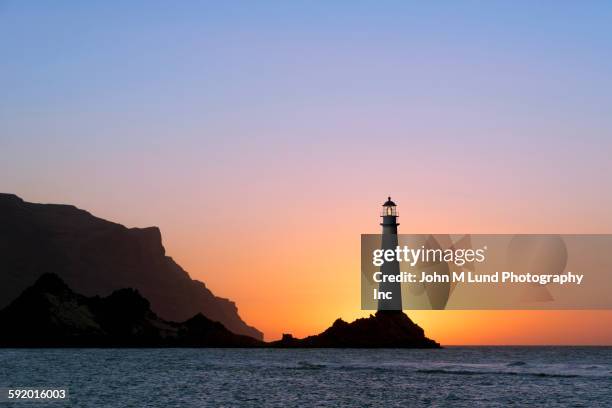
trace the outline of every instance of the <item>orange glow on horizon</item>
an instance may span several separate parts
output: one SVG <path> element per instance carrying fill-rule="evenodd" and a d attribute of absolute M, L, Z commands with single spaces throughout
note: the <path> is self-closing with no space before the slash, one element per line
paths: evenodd
<path fill-rule="evenodd" d="M 286 332 L 298 337 L 319 333 L 329 327 L 338 317 L 350 321 L 374 312 L 360 310 L 359 243 L 361 231 L 372 231 L 371 223 L 361 225 L 342 221 L 348 219 L 363 219 L 360 209 L 344 208 L 339 215 L 317 205 L 310 207 L 294 208 L 296 215 L 284 214 L 286 231 L 280 235 L 276 226 L 246 220 L 234 229 L 219 229 L 214 240 L 210 236 L 203 238 L 194 229 L 172 230 L 173 235 L 164 234 L 166 242 L 171 241 L 173 245 L 166 245 L 168 252 L 196 279 L 202 280 L 218 296 L 230 298 L 236 302 L 241 317 L 249 324 L 264 332 L 266 340 L 277 340 Z M 408 315 L 423 328 L 428 336 L 446 345 L 501 345 L 578 344 L 593 345 L 612 344 L 612 311 L 408 311 Z M 448 220 L 442 220 L 433 226 L 424 220 L 415 220 L 410 232 L 440 232 L 448 228 Z M 481 224 L 477 229 L 472 222 L 473 232 L 492 232 Z M 451 230 L 466 231 L 466 227 L 457 223 Z M 497 230 L 510 230 L 501 223 Z"/>

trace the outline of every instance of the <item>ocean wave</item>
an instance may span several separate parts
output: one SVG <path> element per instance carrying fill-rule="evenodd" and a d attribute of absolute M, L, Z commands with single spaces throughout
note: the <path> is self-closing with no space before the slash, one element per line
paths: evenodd
<path fill-rule="evenodd" d="M 327 367 L 325 364 L 306 362 L 308 361 L 299 361 L 296 367 L 290 367 L 294 369 L 310 370 L 314 370 L 323 369 Z"/>
<path fill-rule="evenodd" d="M 581 375 L 575 374 L 532 372 L 503 371 L 485 371 L 463 370 L 434 369 L 419 369 L 415 372 L 429 374 L 439 374 L 462 375 L 499 375 L 522 376 L 550 377 L 553 378 L 572 378 L 579 377 Z"/>
<path fill-rule="evenodd" d="M 333 362 L 325 363 L 304 360 L 295 362 L 290 362 L 278 368 L 293 370 L 324 370 L 351 372 L 387 373 L 391 372 L 404 373 L 408 372 L 424 374 L 479 376 L 515 376 L 549 378 L 598 378 L 612 378 L 609 367 L 591 364 L 585 365 L 546 364 L 528 363 L 521 360 L 499 363 L 461 363 L 439 362 L 430 363 L 416 362 L 385 362 L 381 364 L 362 363 L 344 364 Z"/>

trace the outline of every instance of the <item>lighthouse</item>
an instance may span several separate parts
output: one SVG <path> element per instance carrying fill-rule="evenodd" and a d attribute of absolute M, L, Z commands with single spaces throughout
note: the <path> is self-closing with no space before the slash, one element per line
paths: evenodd
<path fill-rule="evenodd" d="M 398 245 L 398 224 L 397 220 L 398 216 L 396 204 L 388 196 L 388 200 L 383 204 L 381 213 L 382 239 L 381 249 L 386 250 L 391 250 L 395 251 Z M 390 293 L 390 298 L 378 299 L 378 310 L 402 310 L 401 285 L 399 282 L 388 282 L 386 278 L 379 284 L 379 292 Z M 385 262 L 381 267 L 380 273 L 384 276 L 394 275 L 396 276 L 400 274 L 399 262 L 396 259 L 390 262 Z"/>

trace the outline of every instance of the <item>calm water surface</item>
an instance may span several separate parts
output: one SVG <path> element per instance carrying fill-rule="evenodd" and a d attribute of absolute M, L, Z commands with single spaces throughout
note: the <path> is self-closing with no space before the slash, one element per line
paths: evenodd
<path fill-rule="evenodd" d="M 39 402 L 0 403 L 0 408 L 11 406 L 157 407 L 312 406 L 372 406 L 395 407 L 418 406 L 461 407 L 496 406 L 595 406 L 612 407 L 612 347 L 450 347 L 442 350 L 292 350 L 250 349 L 96 349 L 0 350 L 0 387 L 64 386 L 69 388 L 70 401 L 47 404 Z"/>

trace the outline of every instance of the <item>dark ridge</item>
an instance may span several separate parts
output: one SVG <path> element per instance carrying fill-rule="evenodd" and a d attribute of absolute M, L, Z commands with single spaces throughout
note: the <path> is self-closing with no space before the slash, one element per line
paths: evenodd
<path fill-rule="evenodd" d="M 232 333 L 220 323 L 211 320 L 200 314 L 182 323 L 167 321 L 160 318 L 150 309 L 148 301 L 136 290 L 127 288 L 118 290 L 106 297 L 86 297 L 73 292 L 56 274 L 44 274 L 29 288 L 6 308 L 0 312 L 0 346 L 5 347 L 259 347 L 265 344 L 251 337 Z"/>

